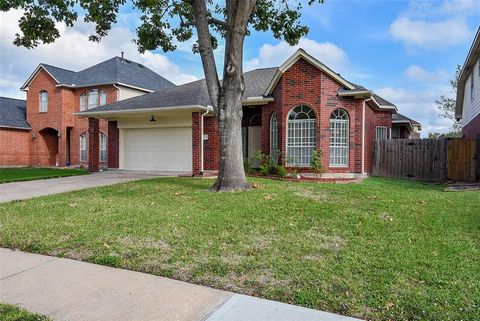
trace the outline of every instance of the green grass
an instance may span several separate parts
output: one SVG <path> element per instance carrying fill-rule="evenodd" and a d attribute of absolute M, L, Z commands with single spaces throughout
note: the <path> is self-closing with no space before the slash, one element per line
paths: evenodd
<path fill-rule="evenodd" d="M 480 320 L 480 192 L 444 193 L 444 186 L 397 180 L 370 178 L 359 184 L 334 184 L 300 183 L 255 179 L 256 189 L 241 193 L 211 193 L 206 190 L 214 182 L 207 179 L 161 178 L 104 187 L 0 205 L 0 246 L 82 260 L 140 271 L 356 317 L 378 320 Z"/>
<path fill-rule="evenodd" d="M 26 181 L 42 179 L 62 177 L 88 174 L 88 171 L 85 169 L 68 169 L 46 168 L 37 168 L 24 167 L 20 168 L 0 168 L 0 184 L 3 183 L 19 181 Z"/>
<path fill-rule="evenodd" d="M 44 316 L 37 314 L 29 312 L 14 305 L 0 303 L 0 321 L 50 321 L 50 319 Z"/>

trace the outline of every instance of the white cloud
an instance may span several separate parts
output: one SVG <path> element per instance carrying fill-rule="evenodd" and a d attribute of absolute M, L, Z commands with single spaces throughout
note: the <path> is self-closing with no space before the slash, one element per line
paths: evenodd
<path fill-rule="evenodd" d="M 480 13 L 480 4 L 478 0 L 444 0 L 439 9 L 439 13 L 449 14 L 468 15 L 472 15 Z"/>
<path fill-rule="evenodd" d="M 418 121 L 422 124 L 422 137 L 426 137 L 431 132 L 438 132 L 443 133 L 447 132 L 451 129 L 452 123 L 441 116 L 434 102 L 443 94 L 446 92 L 442 89 L 434 90 L 414 91 L 401 88 L 384 87 L 374 90 L 377 94 L 394 103 L 398 107 L 399 113 Z"/>
<path fill-rule="evenodd" d="M 413 49 L 421 48 L 426 49 L 442 49 L 456 45 L 470 39 L 470 31 L 464 18 L 452 18 L 436 22 L 432 22 L 421 20 L 414 20 L 407 17 L 400 17 L 393 22 L 390 26 L 389 32 L 393 39 L 403 42 L 408 48 Z"/>
<path fill-rule="evenodd" d="M 302 48 L 307 51 L 307 52 L 332 69 L 338 72 L 348 70 L 349 63 L 348 56 L 344 50 L 331 42 L 326 42 L 320 43 L 314 40 L 307 38 L 302 38 L 297 46 L 290 46 L 284 41 L 282 41 L 276 45 L 264 44 L 260 49 L 259 55 L 257 57 L 247 61 L 244 69 L 249 70 L 257 68 L 277 66 L 281 64 L 293 54 L 298 48 Z"/>
<path fill-rule="evenodd" d="M 427 83 L 425 84 L 430 85 L 433 83 L 445 83 L 449 80 L 449 75 L 446 71 L 442 69 L 438 69 L 435 71 L 428 71 L 421 67 L 417 65 L 410 65 L 405 71 L 405 75 L 410 79 L 415 81 Z"/>
<path fill-rule="evenodd" d="M 168 79 L 178 84 L 196 80 L 195 76 L 184 70 L 185 66 L 179 66 L 168 59 L 165 55 L 149 52 L 142 54 L 138 52 L 135 44 L 131 41 L 135 36 L 129 29 L 117 26 L 113 27 L 108 36 L 99 43 L 95 43 L 88 40 L 88 35 L 93 31 L 93 26 L 79 20 L 76 26 L 68 29 L 64 24 L 58 24 L 61 37 L 52 44 L 40 45 L 34 49 L 28 49 L 12 45 L 16 33 L 19 32 L 18 20 L 21 16 L 21 11 L 10 11 L 5 13 L 0 13 L 0 67 L 2 78 L 0 85 L 0 95 L 7 95 L 19 97 L 19 84 L 23 83 L 39 63 L 45 63 L 76 71 L 90 66 L 115 56 L 119 56 L 121 51 L 125 51 L 125 57 L 143 64 Z"/>

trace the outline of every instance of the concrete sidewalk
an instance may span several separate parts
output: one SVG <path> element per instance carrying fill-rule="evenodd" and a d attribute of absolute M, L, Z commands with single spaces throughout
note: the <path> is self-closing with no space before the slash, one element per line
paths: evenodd
<path fill-rule="evenodd" d="M 20 182 L 16 182 L 0 184 L 0 203 L 16 200 L 20 200 L 78 190 L 89 188 L 116 184 L 136 180 L 167 176 L 177 176 L 181 173 L 175 172 L 159 172 L 137 171 L 131 171 L 111 170 L 109 171 L 99 172 L 88 175 L 82 175 L 48 179 L 44 179 Z"/>
<path fill-rule="evenodd" d="M 27 253 L 0 248 L 0 302 L 18 305 L 30 311 L 44 314 L 55 320 L 82 321 L 89 320 L 96 321 L 121 320 L 156 321 L 269 321 L 348 321 L 359 320 L 333 314 L 257 298 L 236 294 L 147 274 L 102 266 L 71 260 Z"/>

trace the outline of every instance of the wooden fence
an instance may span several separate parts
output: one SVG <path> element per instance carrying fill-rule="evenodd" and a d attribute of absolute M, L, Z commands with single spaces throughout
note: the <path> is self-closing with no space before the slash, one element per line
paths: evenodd
<path fill-rule="evenodd" d="M 379 176 L 430 181 L 440 181 L 448 179 L 459 181 L 474 181 L 479 179 L 480 171 L 480 160 L 478 156 L 480 152 L 480 139 L 452 138 L 454 139 L 412 139 L 378 140 L 375 143 L 375 150 L 373 166 L 373 176 Z"/>

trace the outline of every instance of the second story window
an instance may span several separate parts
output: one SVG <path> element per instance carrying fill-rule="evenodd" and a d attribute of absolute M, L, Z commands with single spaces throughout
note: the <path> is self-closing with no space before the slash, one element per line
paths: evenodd
<path fill-rule="evenodd" d="M 85 111 L 87 107 L 87 96 L 86 92 L 85 92 L 80 95 L 80 111 Z"/>
<path fill-rule="evenodd" d="M 98 89 L 92 89 L 89 91 L 88 104 L 88 109 L 89 109 L 93 108 L 98 107 L 98 93 L 99 95 Z"/>
<path fill-rule="evenodd" d="M 48 92 L 44 90 L 41 90 L 39 94 L 39 112 L 47 112 L 48 110 Z"/>
<path fill-rule="evenodd" d="M 99 105 L 101 106 L 106 104 L 107 97 L 106 92 L 107 91 L 101 90 L 100 93 L 100 101 Z"/>

